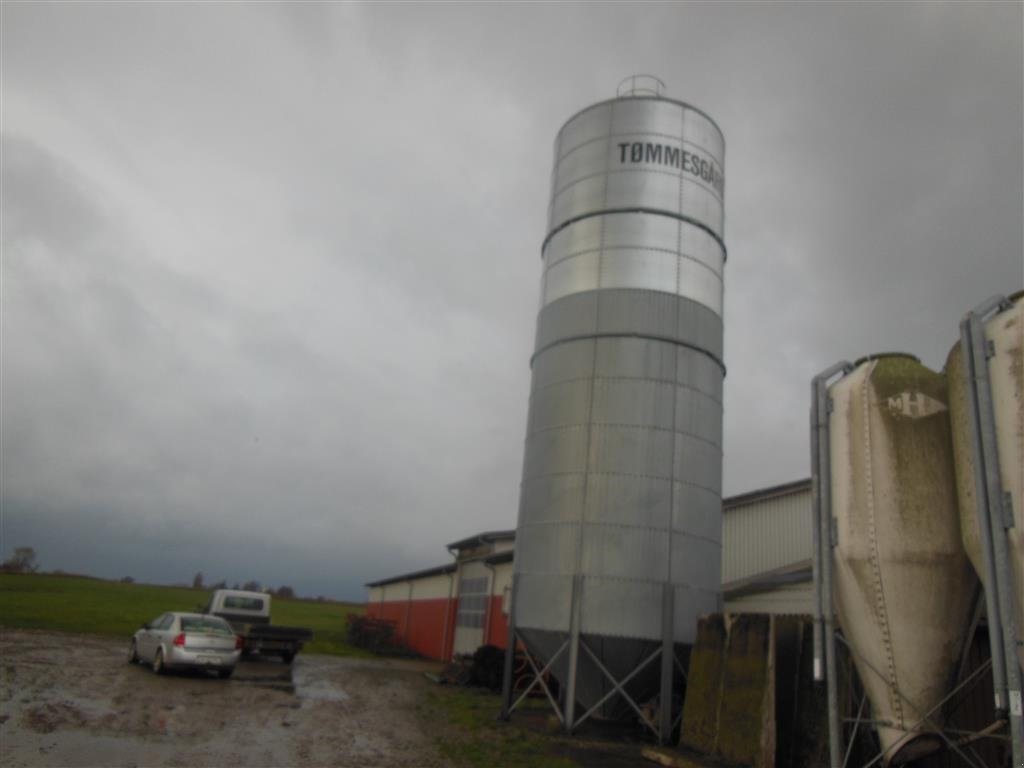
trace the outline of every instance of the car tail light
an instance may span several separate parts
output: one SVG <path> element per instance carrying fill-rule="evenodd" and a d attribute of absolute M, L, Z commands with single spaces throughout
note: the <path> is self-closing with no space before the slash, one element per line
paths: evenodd
<path fill-rule="evenodd" d="M 173 639 L 173 645 L 181 647 L 185 646 L 186 637 L 184 633 L 180 633 Z"/>
<path fill-rule="evenodd" d="M 236 634 L 235 643 L 235 650 L 239 650 L 243 649 L 244 644 L 244 640 L 242 636 Z"/>

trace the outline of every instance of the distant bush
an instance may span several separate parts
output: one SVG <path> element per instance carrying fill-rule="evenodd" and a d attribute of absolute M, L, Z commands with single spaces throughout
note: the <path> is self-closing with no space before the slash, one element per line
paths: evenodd
<path fill-rule="evenodd" d="M 377 653 L 401 655 L 406 655 L 410 652 L 403 647 L 396 637 L 396 622 L 374 618 L 365 615 L 349 614 L 347 618 L 347 640 L 350 645 Z"/>
<path fill-rule="evenodd" d="M 12 557 L 0 564 L 0 570 L 11 573 L 33 573 L 39 570 L 36 561 L 36 553 L 33 547 L 16 547 Z"/>

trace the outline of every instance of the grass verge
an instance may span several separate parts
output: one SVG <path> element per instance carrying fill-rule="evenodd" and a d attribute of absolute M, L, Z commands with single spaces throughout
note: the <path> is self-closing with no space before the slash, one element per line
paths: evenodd
<path fill-rule="evenodd" d="M 41 574 L 0 574 L 0 626 L 124 637 L 126 642 L 138 627 L 166 611 L 192 611 L 205 605 L 211 596 L 208 590 L 140 584 L 127 584 L 80 576 Z M 368 653 L 347 644 L 345 637 L 346 619 L 349 614 L 362 612 L 364 608 L 359 604 L 297 600 L 281 600 L 274 598 L 272 605 L 272 620 L 274 624 L 308 627 L 314 631 L 314 641 L 305 647 L 307 652 L 346 656 L 364 656 Z"/>
<path fill-rule="evenodd" d="M 500 696 L 480 689 L 445 686 L 437 686 L 429 690 L 420 708 L 421 717 L 427 730 L 435 733 L 435 740 L 442 755 L 458 768 L 491 768 L 496 765 L 505 768 L 575 768 L 579 763 L 553 753 L 557 740 L 526 728 L 514 718 L 509 722 L 500 722 L 496 719 L 500 711 Z M 444 727 L 438 728 L 438 723 L 445 723 Z"/>

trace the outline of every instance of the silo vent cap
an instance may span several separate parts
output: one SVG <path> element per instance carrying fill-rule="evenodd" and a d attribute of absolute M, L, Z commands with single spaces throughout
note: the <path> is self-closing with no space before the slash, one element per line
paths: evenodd
<path fill-rule="evenodd" d="M 660 97 L 664 95 L 665 85 L 661 79 L 652 75 L 636 74 L 628 77 L 621 81 L 617 90 L 617 97 L 628 97 L 649 96 Z"/>

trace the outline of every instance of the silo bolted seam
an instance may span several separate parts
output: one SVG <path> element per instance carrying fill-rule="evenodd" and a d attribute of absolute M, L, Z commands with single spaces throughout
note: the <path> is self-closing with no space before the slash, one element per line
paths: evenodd
<path fill-rule="evenodd" d="M 622 207 L 616 208 L 597 210 L 576 215 L 562 222 L 552 229 L 545 238 L 541 246 L 541 253 L 542 259 L 544 250 L 554 235 L 571 225 L 590 218 L 615 214 L 635 213 L 655 215 L 674 219 L 689 224 L 702 230 L 714 238 L 722 250 L 723 262 L 727 261 L 727 248 L 721 236 L 717 233 L 707 224 L 687 215 L 665 210 L 646 207 Z"/>

